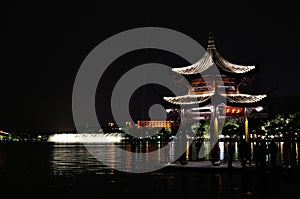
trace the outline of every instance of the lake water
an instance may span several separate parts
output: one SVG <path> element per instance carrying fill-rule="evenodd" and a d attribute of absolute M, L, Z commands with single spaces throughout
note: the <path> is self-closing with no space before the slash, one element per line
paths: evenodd
<path fill-rule="evenodd" d="M 297 194 L 300 183 L 299 166 L 299 143 L 276 142 L 276 154 L 269 153 L 270 144 L 263 145 L 266 149 L 264 156 L 267 169 L 271 166 L 271 155 L 276 158 L 276 167 L 282 168 L 281 172 L 272 173 L 272 170 L 254 171 L 214 169 L 177 169 L 168 167 L 146 173 L 128 173 L 115 170 L 103 164 L 89 152 L 85 146 L 81 144 L 21 143 L 0 143 L 0 192 L 8 193 L 12 196 L 34 196 L 41 197 L 46 196 L 55 197 L 59 196 L 72 197 L 111 198 L 142 198 L 146 197 L 165 198 L 280 198 L 285 197 L 290 198 L 293 194 Z M 159 148 L 159 143 L 145 144 L 133 145 L 125 144 L 120 147 L 143 152 Z M 199 160 L 197 148 L 194 144 L 187 148 L 186 158 L 190 161 L 205 161 L 211 159 L 209 155 Z M 225 165 L 227 160 L 227 147 L 228 143 L 220 142 L 221 160 Z M 108 154 L 114 164 L 119 164 L 118 158 L 112 150 L 102 152 Z M 239 162 L 239 143 L 235 143 L 234 161 Z M 251 143 L 253 164 L 255 163 L 254 150 L 261 143 Z M 210 143 L 204 143 L 208 150 Z M 163 159 L 173 157 L 159 156 Z"/>

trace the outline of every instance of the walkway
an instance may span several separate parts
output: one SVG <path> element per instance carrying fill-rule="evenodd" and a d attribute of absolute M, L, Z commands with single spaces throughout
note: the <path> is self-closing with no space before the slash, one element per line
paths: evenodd
<path fill-rule="evenodd" d="M 168 167 L 172 167 L 187 168 L 198 168 L 215 169 L 221 169 L 219 168 L 226 169 L 224 168 L 228 169 L 228 164 L 226 163 L 222 163 L 218 166 L 214 166 L 211 161 L 188 161 L 186 165 L 183 165 L 178 162 L 174 162 L 174 163 L 168 165 Z M 241 162 L 237 161 L 234 161 L 232 164 L 233 168 L 240 169 L 242 168 Z M 255 165 L 251 165 L 251 167 L 255 167 Z"/>
<path fill-rule="evenodd" d="M 238 171 L 250 173 L 255 174 L 261 174 L 274 175 L 299 179 L 300 177 L 300 168 L 291 168 L 279 166 L 275 168 L 265 167 L 267 168 L 257 168 L 253 162 L 251 166 L 247 165 L 243 168 L 240 161 L 234 161 L 232 165 L 233 166 L 230 170 L 226 162 L 222 163 L 218 166 L 216 166 L 212 165 L 211 161 L 188 161 L 186 165 L 183 165 L 178 162 L 175 162 L 166 166 L 166 169 L 182 169 L 186 171 L 189 170 L 194 170 L 196 169 L 206 171 L 219 172 Z"/>

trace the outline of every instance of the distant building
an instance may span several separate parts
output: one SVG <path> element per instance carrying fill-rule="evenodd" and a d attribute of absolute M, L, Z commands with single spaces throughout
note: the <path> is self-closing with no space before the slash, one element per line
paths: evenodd
<path fill-rule="evenodd" d="M 171 121 L 169 120 L 138 120 L 137 123 L 137 128 L 143 128 L 141 127 L 152 128 L 163 128 L 167 129 L 171 128 Z"/>

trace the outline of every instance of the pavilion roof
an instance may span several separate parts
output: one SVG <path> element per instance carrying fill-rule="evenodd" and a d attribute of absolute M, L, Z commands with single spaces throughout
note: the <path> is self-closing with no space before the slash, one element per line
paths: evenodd
<path fill-rule="evenodd" d="M 204 94 L 192 94 L 179 96 L 173 97 L 164 97 L 164 101 L 165 100 L 173 104 L 179 105 L 198 104 L 205 102 L 211 98 L 214 94 L 215 93 L 208 93 Z M 249 104 L 256 103 L 267 97 L 267 95 L 266 94 L 256 95 L 244 94 L 236 93 L 234 94 L 219 94 L 223 97 L 225 97 L 228 102 L 236 104 Z"/>
<path fill-rule="evenodd" d="M 232 63 L 223 58 L 217 50 L 215 46 L 214 38 L 211 34 L 208 41 L 207 50 L 204 54 L 199 60 L 199 61 L 189 66 L 181 68 L 173 68 L 172 70 L 177 73 L 185 75 L 189 75 L 198 74 L 208 69 L 215 64 L 218 68 L 227 73 L 234 74 L 244 74 L 249 72 L 255 69 L 255 65 L 241 65 Z M 233 104 L 243 106 L 250 106 L 259 102 L 268 96 L 265 94 L 252 95 L 248 94 L 242 94 L 237 91 L 237 93 L 215 93 L 215 91 L 208 91 L 202 94 L 192 92 L 186 95 L 171 97 L 164 97 L 164 100 L 176 105 L 200 104 L 205 102 L 209 100 L 213 95 L 218 95 L 225 98 L 229 104 Z M 196 85 L 205 82 L 205 79 L 209 81 L 210 80 L 208 76 L 203 76 L 206 78 L 204 79 L 197 77 L 198 78 L 193 78 L 189 81 L 193 84 L 191 85 Z M 234 81 L 228 76 L 221 76 L 223 81 L 227 79 L 227 82 Z M 241 79 L 243 83 L 251 81 L 245 76 Z"/>
<path fill-rule="evenodd" d="M 179 96 L 173 97 L 164 97 L 164 101 L 165 100 L 173 104 L 178 105 L 182 105 L 195 104 L 202 103 L 210 99 L 213 94 L 214 93 L 206 93 L 204 94 L 191 94 Z"/>
<path fill-rule="evenodd" d="M 213 36 L 210 36 L 208 41 L 208 45 L 207 50 L 201 58 L 195 63 L 189 66 L 178 68 L 173 68 L 172 70 L 177 73 L 181 74 L 186 75 L 201 73 L 205 71 L 210 68 L 215 63 L 217 67 L 226 72 L 234 74 L 243 74 L 251 71 L 256 68 L 255 67 L 254 65 L 241 65 L 229 62 L 223 57 L 222 56 L 216 49 Z"/>
<path fill-rule="evenodd" d="M 258 102 L 267 97 L 267 95 L 265 94 L 256 95 L 244 94 L 236 93 L 238 94 L 220 94 L 221 96 L 226 97 L 227 100 L 231 103 L 238 103 L 245 104 L 254 103 Z"/>

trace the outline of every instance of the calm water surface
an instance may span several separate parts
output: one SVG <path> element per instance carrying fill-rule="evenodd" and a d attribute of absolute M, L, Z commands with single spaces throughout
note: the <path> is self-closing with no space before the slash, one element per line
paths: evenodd
<path fill-rule="evenodd" d="M 137 174 L 121 172 L 108 167 L 92 156 L 83 144 L 20 143 L 0 143 L 0 191 L 13 195 L 48 196 L 82 197 L 87 196 L 94 198 L 142 198 L 146 197 L 165 198 L 277 198 L 290 197 L 296 194 L 299 196 L 298 190 L 300 186 L 299 163 L 299 143 L 290 143 L 276 142 L 276 154 L 269 152 L 270 144 L 262 145 L 266 150 L 262 152 L 268 168 L 271 163 L 271 156 L 276 158 L 276 167 L 288 169 L 273 173 L 273 170 L 253 171 L 214 169 L 183 169 L 167 168 L 147 173 Z M 186 158 L 190 161 L 204 161 L 211 159 L 208 154 L 204 159 L 198 160 L 197 146 L 193 144 L 187 149 Z M 228 143 L 220 142 L 221 160 L 225 165 L 227 160 L 227 147 Z M 144 145 L 135 145 L 135 150 L 154 150 L 159 147 L 159 143 Z M 239 161 L 239 144 L 235 143 L 234 161 Z M 255 162 L 254 151 L 261 143 L 251 143 L 253 164 Z M 111 154 L 113 164 L 118 164 L 118 157 Z M 120 147 L 133 149 L 132 146 L 124 145 Z M 209 143 L 204 143 L 207 149 L 209 149 Z M 161 156 L 160 159 L 174 158 Z M 108 152 L 113 153 L 113 150 Z"/>

